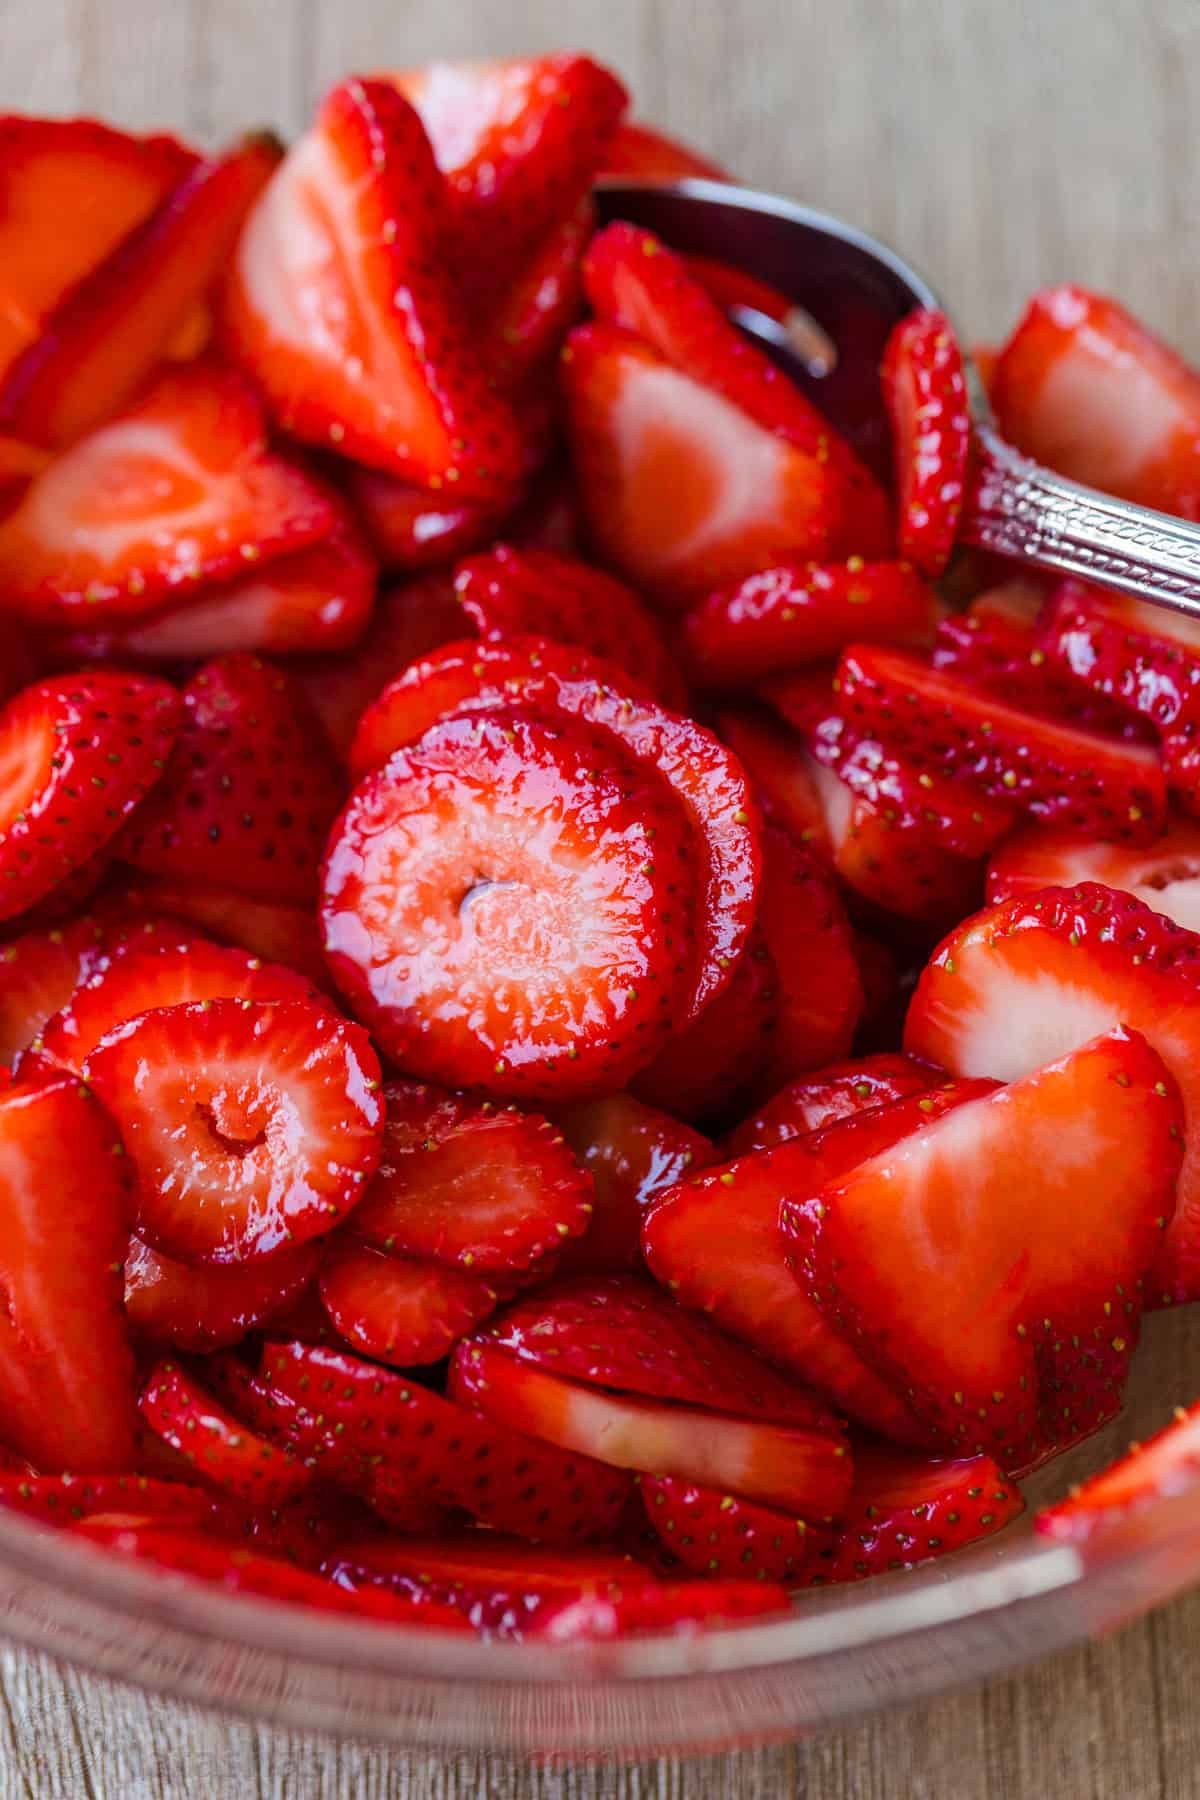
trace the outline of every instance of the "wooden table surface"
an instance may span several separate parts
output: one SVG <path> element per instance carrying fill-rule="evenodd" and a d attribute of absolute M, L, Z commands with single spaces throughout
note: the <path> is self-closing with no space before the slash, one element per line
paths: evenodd
<path fill-rule="evenodd" d="M 1200 354 L 1200 264 L 1194 244 L 1200 166 L 1200 5 L 1197 0 L 718 0 L 0 0 L 0 109 L 97 112 L 132 125 L 171 125 L 209 141 L 259 121 L 295 129 L 322 88 L 345 73 L 428 59 L 564 46 L 588 48 L 623 71 L 643 115 L 694 140 L 753 183 L 798 195 L 890 238 L 942 289 L 963 327 L 977 341 L 1004 331 L 1035 284 L 1071 278 L 1114 292 L 1194 354 Z M 116 1688 L 18 1651 L 0 1652 L 0 1795 L 48 1797 L 338 1796 L 340 1800 L 519 1800 L 620 1796 L 622 1800 L 745 1800 L 802 1794 L 837 1800 L 1024 1800 L 1030 1796 L 1135 1800 L 1200 1795 L 1200 1595 L 1178 1602 L 1109 1641 L 1062 1656 L 1021 1676 L 792 1747 L 702 1762 L 529 1772 L 480 1757 L 438 1762 L 232 1723 Z"/>

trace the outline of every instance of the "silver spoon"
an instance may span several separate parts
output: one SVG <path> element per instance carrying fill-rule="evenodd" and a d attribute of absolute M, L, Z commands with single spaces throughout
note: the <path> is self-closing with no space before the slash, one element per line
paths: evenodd
<path fill-rule="evenodd" d="M 773 355 L 875 470 L 886 478 L 890 469 L 889 429 L 878 382 L 879 361 L 892 327 L 914 307 L 944 308 L 936 293 L 899 256 L 861 230 L 784 198 L 702 178 L 668 184 L 622 180 L 599 183 L 595 198 L 601 222 L 623 219 L 651 230 L 677 251 L 719 258 L 758 277 L 795 302 L 798 311 L 785 325 L 751 308 L 733 308 L 732 317 Z M 1018 452 L 1000 436 L 979 374 L 967 356 L 966 377 L 977 452 L 960 525 L 960 540 L 1058 573 L 1079 576 L 1200 618 L 1200 526 L 1071 482 Z"/>

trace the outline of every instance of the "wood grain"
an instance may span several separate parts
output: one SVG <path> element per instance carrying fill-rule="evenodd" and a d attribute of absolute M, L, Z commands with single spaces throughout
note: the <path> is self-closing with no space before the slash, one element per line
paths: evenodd
<path fill-rule="evenodd" d="M 1200 5 L 1186 0 L 1034 0 L 1003 6 L 984 0 L 654 0 L 0 0 L 0 108 L 100 112 L 134 125 L 174 125 L 212 142 L 260 121 L 294 131 L 321 88 L 342 73 L 449 56 L 580 44 L 621 68 L 643 113 L 701 145 L 751 182 L 792 192 L 890 237 L 941 287 L 963 327 L 977 341 L 1003 333 L 1036 283 L 1070 277 L 1114 292 L 1194 353 L 1200 353 L 1200 266 L 1192 240 L 1200 175 Z M 111 1800 L 228 1794 L 349 1800 L 711 1800 L 790 1795 L 847 1800 L 1024 1800 L 1027 1795 L 1170 1800 L 1200 1792 L 1200 1594 L 1183 1600 L 1107 1642 L 1066 1654 L 1018 1677 L 791 1747 L 703 1762 L 526 1771 L 485 1758 L 419 1759 L 226 1721 L 115 1687 L 18 1651 L 0 1652 L 0 1796 L 90 1796 Z"/>

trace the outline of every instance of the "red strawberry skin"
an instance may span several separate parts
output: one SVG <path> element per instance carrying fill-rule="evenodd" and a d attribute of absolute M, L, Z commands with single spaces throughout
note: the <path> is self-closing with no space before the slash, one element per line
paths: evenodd
<path fill-rule="evenodd" d="M 1057 1541 L 1086 1543 L 1094 1534 L 1118 1524 L 1131 1514 L 1155 1502 L 1190 1491 L 1200 1476 L 1200 1404 L 1187 1409 L 1176 1408 L 1173 1422 L 1145 1442 L 1131 1446 L 1129 1452 L 1070 1492 L 1067 1498 L 1040 1511 L 1035 1522 L 1038 1532 Z"/>
<path fill-rule="evenodd" d="M 883 1052 L 860 1059 L 833 1064 L 788 1084 L 744 1121 L 728 1138 L 726 1148 L 731 1157 L 770 1148 L 895 1101 L 916 1096 L 938 1085 L 942 1072 L 909 1056 Z"/>
<path fill-rule="evenodd" d="M 970 439 L 970 420 L 961 352 L 945 314 L 922 308 L 897 324 L 885 348 L 881 369 L 883 393 L 892 423 L 900 507 L 899 534 L 901 551 L 929 576 L 941 574 L 953 546 L 962 505 Z"/>
<path fill-rule="evenodd" d="M 644 1212 L 661 1193 L 713 1158 L 713 1145 L 706 1136 L 625 1092 L 590 1102 L 581 1102 L 559 1113 L 558 1123 L 581 1168 L 593 1179 L 592 1217 L 583 1235 L 568 1242 L 559 1264 L 563 1274 L 604 1275 L 642 1268 L 641 1225 Z"/>
<path fill-rule="evenodd" d="M 688 1570 L 711 1579 L 771 1581 L 794 1587 L 800 1585 L 814 1558 L 832 1545 L 832 1534 L 784 1512 L 668 1476 L 642 1476 L 638 1484 L 647 1517 L 667 1550 L 674 1554 Z"/>
<path fill-rule="evenodd" d="M 864 995 L 852 931 L 835 881 L 811 852 L 796 845 L 786 833 L 770 826 L 763 833 L 763 877 L 758 921 L 777 976 L 777 1018 L 766 1078 L 771 1087 L 803 1070 L 818 1067 L 849 1052 L 864 1006 Z"/>
<path fill-rule="evenodd" d="M 773 1052 L 779 1011 L 779 976 L 760 925 L 755 925 L 725 984 L 696 1016 L 676 1030 L 655 1060 L 636 1077 L 636 1096 L 680 1120 L 710 1122 L 728 1117 L 754 1091 Z"/>
<path fill-rule="evenodd" d="M 691 177 L 728 181 L 729 175 L 716 164 L 675 139 L 633 120 L 624 120 L 619 125 L 604 155 L 601 174 L 606 177 L 629 176 L 670 181 Z"/>
<path fill-rule="evenodd" d="M 301 1461 L 255 1435 L 220 1407 L 209 1393 L 174 1363 L 165 1360 L 153 1368 L 138 1402 L 148 1426 L 192 1463 L 199 1478 L 253 1501 L 275 1506 L 289 1500 L 310 1485 L 313 1476 Z"/>
<path fill-rule="evenodd" d="M 321 1256 L 316 1244 L 288 1246 L 268 1256 L 225 1267 L 185 1264 L 163 1254 L 132 1236 L 124 1259 L 125 1311 L 131 1329 L 140 1340 L 189 1352 L 211 1352 L 240 1342 L 251 1329 L 292 1303 L 314 1279 Z"/>
<path fill-rule="evenodd" d="M 484 1275 L 391 1255 L 341 1236 L 325 1247 L 319 1285 L 323 1306 L 341 1336 L 363 1354 L 403 1369 L 437 1362 L 494 1311 L 500 1297 Z"/>

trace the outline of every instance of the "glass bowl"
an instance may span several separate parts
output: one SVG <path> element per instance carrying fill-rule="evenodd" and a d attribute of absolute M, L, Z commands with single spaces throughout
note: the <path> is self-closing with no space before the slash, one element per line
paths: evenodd
<path fill-rule="evenodd" d="M 621 1643 L 547 1647 L 469 1642 L 457 1636 L 346 1620 L 238 1597 L 135 1563 L 11 1515 L 0 1515 L 0 1588 L 5 1636 L 117 1679 L 266 1722 L 429 1750 L 485 1749 L 515 1755 L 593 1758 L 707 1752 L 793 1736 L 1007 1670 L 1129 1620 L 1200 1578 L 1200 1481 L 1193 1491 L 1148 1506 L 1079 1549 L 1038 1539 L 1027 1516 L 993 1540 L 917 1570 L 804 1596 L 792 1616 L 688 1637 L 655 1634 Z M 1031 1510 L 1161 1426 L 1200 1390 L 1200 1321 L 1195 1310 L 1150 1317 L 1121 1420 L 1025 1484 Z"/>

